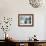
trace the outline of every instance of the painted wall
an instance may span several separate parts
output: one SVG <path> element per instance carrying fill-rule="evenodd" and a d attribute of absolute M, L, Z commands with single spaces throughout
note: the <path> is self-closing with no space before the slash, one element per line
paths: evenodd
<path fill-rule="evenodd" d="M 37 35 L 37 39 L 41 40 L 45 40 L 46 39 L 45 36 L 46 36 L 45 33 L 46 35 L 45 30 L 45 18 L 46 12 L 45 14 L 46 10 L 46 6 L 45 5 L 42 7 L 38 8 L 34 8 L 30 5 L 28 0 L 0 0 L 0 20 L 2 16 L 3 18 L 4 16 L 8 17 L 12 17 L 13 19 L 12 25 L 10 29 L 11 30 L 7 32 L 11 35 L 9 36 L 12 37 L 17 40 L 28 40 L 30 38 L 28 37 L 32 37 L 35 33 Z M 18 27 L 18 14 L 34 14 L 34 26 L 32 27 Z M 0 39 L 4 39 L 4 37 L 2 37 L 2 32 L 4 34 L 2 30 L 1 32 L 1 28 L 0 31 L 0 36 L 1 34 Z"/>

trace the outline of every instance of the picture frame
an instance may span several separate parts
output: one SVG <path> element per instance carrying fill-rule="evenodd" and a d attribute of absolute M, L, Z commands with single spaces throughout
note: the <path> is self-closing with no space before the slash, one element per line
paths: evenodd
<path fill-rule="evenodd" d="M 30 27 L 34 25 L 34 15 L 32 14 L 18 14 L 18 26 L 26 26 L 26 27 L 30 26 Z"/>

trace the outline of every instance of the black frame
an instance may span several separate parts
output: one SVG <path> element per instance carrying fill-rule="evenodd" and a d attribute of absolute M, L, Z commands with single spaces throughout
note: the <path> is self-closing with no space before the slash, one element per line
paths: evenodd
<path fill-rule="evenodd" d="M 34 26 L 34 15 L 32 14 L 18 14 L 18 26 L 24 27 L 23 26 L 25 27 L 26 25 L 26 27 L 31 26 L 29 27 Z M 27 24 L 21 25 L 20 22 L 20 16 L 26 16 L 30 17 L 32 22 L 31 23 L 33 24 L 31 24 L 27 25 L 29 24 L 25 25 Z M 32 17 L 32 18 L 31 19 L 31 17 Z"/>

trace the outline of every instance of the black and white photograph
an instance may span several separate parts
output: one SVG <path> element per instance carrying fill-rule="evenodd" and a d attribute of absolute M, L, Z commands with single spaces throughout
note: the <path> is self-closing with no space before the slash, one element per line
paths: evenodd
<path fill-rule="evenodd" d="M 34 22 L 33 18 L 33 14 L 18 14 L 18 25 L 21 26 L 33 26 L 33 20 Z"/>

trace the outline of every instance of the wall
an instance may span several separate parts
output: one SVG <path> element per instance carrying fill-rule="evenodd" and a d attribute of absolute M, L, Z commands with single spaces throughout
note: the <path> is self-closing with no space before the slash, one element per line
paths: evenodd
<path fill-rule="evenodd" d="M 46 32 L 45 34 L 45 20 L 44 22 L 45 18 L 46 12 L 45 14 L 46 10 L 46 6 L 45 6 L 38 8 L 34 8 L 30 6 L 32 5 L 30 5 L 28 0 L 0 0 L 0 18 L 4 16 L 8 17 L 12 17 L 13 19 L 12 25 L 10 31 L 7 32 L 11 35 L 13 35 L 10 37 L 14 37 L 14 40 L 16 37 L 16 40 L 26 40 L 30 38 L 28 37 L 32 37 L 35 33 L 37 35 L 37 39 L 41 40 L 45 40 L 46 39 L 45 36 Z M 18 16 L 19 12 L 21 14 L 34 14 L 34 26 L 32 27 L 18 27 Z M 0 35 L 3 35 L 1 33 L 5 34 L 1 31 L 0 30 Z M 1 39 L 4 37 L 0 36 L 0 40 Z"/>

